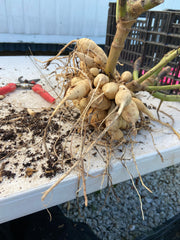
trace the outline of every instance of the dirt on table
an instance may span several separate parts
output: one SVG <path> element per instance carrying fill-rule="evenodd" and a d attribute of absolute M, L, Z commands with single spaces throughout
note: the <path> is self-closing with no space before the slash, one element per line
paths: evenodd
<path fill-rule="evenodd" d="M 76 159 L 69 152 L 64 144 L 65 140 L 69 135 L 70 131 L 66 125 L 70 120 L 73 124 L 79 115 L 79 113 L 74 111 L 72 112 L 70 108 L 65 108 L 57 114 L 55 118 L 53 118 L 47 130 L 47 136 L 45 141 L 43 136 L 48 122 L 49 117 L 52 113 L 54 109 L 46 109 L 31 115 L 27 109 L 17 110 L 10 104 L 1 102 L 0 111 L 0 183 L 6 178 L 15 178 L 15 176 L 22 177 L 22 176 L 30 178 L 35 172 L 41 171 L 40 178 L 44 176 L 48 178 L 52 178 L 58 173 L 63 173 L 65 169 L 71 166 Z M 74 135 L 78 135 L 77 131 Z"/>

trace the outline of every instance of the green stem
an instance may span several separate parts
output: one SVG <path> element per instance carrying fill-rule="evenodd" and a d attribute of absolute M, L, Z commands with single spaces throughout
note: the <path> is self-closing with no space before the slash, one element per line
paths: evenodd
<path fill-rule="evenodd" d="M 151 76 L 146 79 L 140 84 L 143 88 L 143 90 L 147 90 L 145 89 L 149 86 L 152 86 L 157 85 L 157 77 L 159 73 L 161 70 L 161 68 L 160 68 L 154 72 Z M 137 81 L 138 83 L 138 80 Z"/>
<path fill-rule="evenodd" d="M 119 4 L 119 0 L 117 0 L 116 3 L 116 24 L 118 22 L 120 15 L 120 9 Z"/>
<path fill-rule="evenodd" d="M 139 73 L 142 61 L 142 57 L 139 57 L 139 59 L 138 57 L 134 63 L 133 70 L 133 80 L 138 80 L 139 76 Z"/>
<path fill-rule="evenodd" d="M 139 78 L 137 81 L 138 83 L 142 83 L 142 82 L 153 74 L 160 69 L 161 69 L 165 66 L 171 61 L 175 58 L 180 55 L 180 48 L 176 49 L 178 50 L 173 50 L 166 54 L 157 65 L 156 65 L 150 70 Z"/>
<path fill-rule="evenodd" d="M 127 5 L 126 0 L 117 0 L 116 5 L 116 23 L 118 22 L 120 18 L 124 18 L 126 15 L 127 9 Z"/>
<path fill-rule="evenodd" d="M 156 92 L 151 95 L 153 96 L 164 101 L 171 101 L 180 102 L 180 95 L 169 95 L 158 92 Z"/>
<path fill-rule="evenodd" d="M 138 70 L 134 70 L 133 73 L 133 80 L 138 80 L 139 75 L 139 71 Z"/>
<path fill-rule="evenodd" d="M 119 12 L 119 16 L 120 18 L 124 18 L 126 16 L 127 10 L 127 1 L 125 0 L 119 0 L 119 9 L 120 7 Z"/>
<path fill-rule="evenodd" d="M 156 78 L 159 73 L 160 70 L 161 72 L 161 69 L 159 69 L 155 71 L 151 76 L 146 79 L 144 79 L 144 81 L 140 84 L 137 79 L 137 75 L 134 76 L 134 73 L 135 72 L 136 75 L 137 73 L 138 75 L 137 70 L 134 71 L 133 74 L 134 80 L 130 82 L 129 81 L 126 85 L 127 88 L 133 92 L 143 91 L 147 89 L 146 88 L 150 85 L 152 86 L 155 85 L 156 81 Z"/>
<path fill-rule="evenodd" d="M 153 91 L 166 90 L 180 89 L 180 84 L 175 84 L 177 85 L 167 85 L 161 86 L 163 85 L 159 86 L 148 86 L 144 89 L 151 92 Z"/>

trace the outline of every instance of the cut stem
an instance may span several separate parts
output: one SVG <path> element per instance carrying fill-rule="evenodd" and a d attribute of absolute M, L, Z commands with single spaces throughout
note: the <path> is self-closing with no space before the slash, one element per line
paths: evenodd
<path fill-rule="evenodd" d="M 139 74 L 142 61 L 142 57 L 138 57 L 140 58 L 136 59 L 135 63 L 134 61 L 133 74 L 133 80 L 137 80 L 139 78 Z"/>

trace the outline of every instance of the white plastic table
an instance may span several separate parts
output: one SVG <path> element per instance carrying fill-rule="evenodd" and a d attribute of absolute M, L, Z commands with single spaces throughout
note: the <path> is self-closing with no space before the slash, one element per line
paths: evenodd
<path fill-rule="evenodd" d="M 5 196 L 0 194 L 0 223 L 1 223 L 27 215 L 65 202 L 76 198 L 76 193 L 78 185 L 78 177 L 76 171 L 73 171 L 70 175 L 63 180 L 47 197 L 45 201 L 41 201 L 42 194 L 46 190 L 60 177 L 59 175 L 50 180 L 48 179 L 41 182 L 37 178 L 37 182 L 29 183 L 28 188 L 15 192 L 13 190 L 13 185 L 8 185 L 10 193 Z M 147 174 L 154 171 L 173 165 L 180 163 L 180 141 L 174 133 L 168 128 L 157 123 L 153 122 L 152 130 L 152 134 L 154 138 L 155 146 L 153 145 L 151 136 L 147 131 L 143 130 L 136 138 L 138 143 L 134 145 L 134 152 L 137 164 L 141 175 Z M 41 77 L 41 78 L 49 92 L 50 90 L 40 72 L 31 61 L 29 57 L 19 57 L 0 57 L 0 87 L 1 83 L 16 82 L 18 77 L 23 75 L 28 79 L 37 78 Z M 101 175 L 105 169 L 101 159 L 98 157 L 89 171 L 89 175 L 97 176 L 99 177 L 86 177 L 87 194 L 97 191 L 107 186 L 107 176 L 103 180 Z M 126 169 L 122 165 L 121 161 L 118 158 L 118 151 L 111 161 L 110 173 L 112 177 L 112 183 L 115 184 L 128 180 L 130 177 Z M 164 102 L 162 105 L 161 110 L 166 112 L 175 119 L 174 128 L 180 133 L 180 103 L 168 102 Z M 17 97 L 16 92 L 9 94 L 5 100 L 11 102 L 15 97 L 18 105 L 18 103 L 22 105 L 21 107 L 28 107 L 28 104 L 26 100 L 27 95 L 19 93 L 18 98 Z M 127 159 L 126 164 L 133 177 L 137 177 L 138 174 L 130 153 L 130 146 L 125 157 Z M 39 106 L 48 107 L 50 104 L 43 100 L 36 94 L 30 91 L 29 93 L 31 97 L 33 93 L 33 99 L 38 102 Z M 148 100 L 148 104 L 158 106 L 159 100 L 153 98 L 148 96 L 144 93 L 142 93 L 143 100 L 146 101 Z M 171 123 L 173 121 L 162 113 L 160 114 L 162 121 Z M 156 149 L 157 148 L 162 155 L 164 160 L 163 163 Z M 81 189 L 79 196 L 83 196 L 83 192 Z M 40 59 L 47 59 L 47 57 L 37 57 Z M 0 189 L 5 182 L 4 180 L 0 185 Z M 155 110 L 152 110 L 155 115 Z"/>

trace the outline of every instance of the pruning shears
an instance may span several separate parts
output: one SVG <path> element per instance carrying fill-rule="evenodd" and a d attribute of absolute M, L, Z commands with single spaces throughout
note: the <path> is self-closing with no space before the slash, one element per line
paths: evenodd
<path fill-rule="evenodd" d="M 36 83 L 41 80 L 39 79 L 35 79 L 29 80 L 25 79 L 24 81 L 22 76 L 18 78 L 19 83 L 10 83 L 3 87 L 0 87 L 0 95 L 4 95 L 8 93 L 12 92 L 16 90 L 16 88 L 29 89 L 31 89 L 38 94 L 47 101 L 51 103 L 53 103 L 55 102 L 55 98 L 51 96 L 48 92 L 43 89 L 41 85 L 37 84 Z"/>

